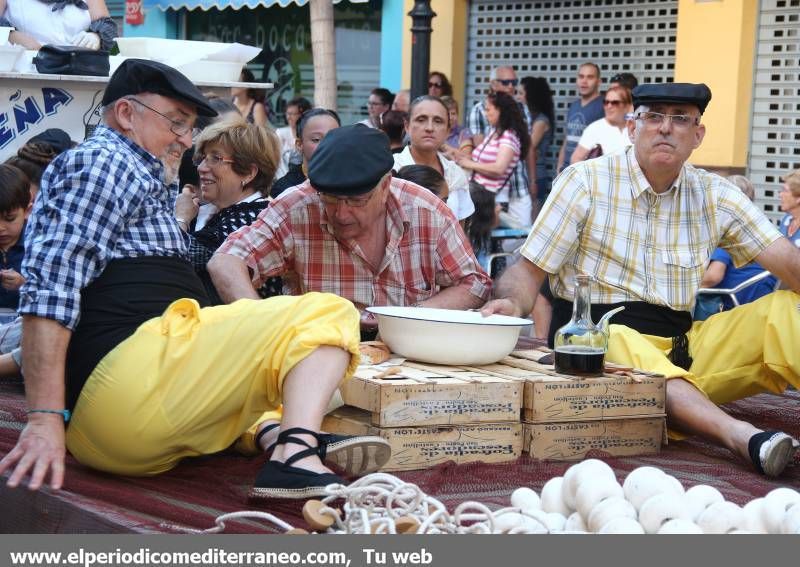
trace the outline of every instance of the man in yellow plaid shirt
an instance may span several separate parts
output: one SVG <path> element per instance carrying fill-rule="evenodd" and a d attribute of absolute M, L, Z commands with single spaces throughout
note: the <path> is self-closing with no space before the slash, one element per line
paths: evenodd
<path fill-rule="evenodd" d="M 614 307 L 625 306 L 612 325 L 607 360 L 667 375 L 667 413 L 671 429 L 703 436 L 750 460 L 759 472 L 777 477 L 794 457 L 798 442 L 781 431 L 764 431 L 730 416 L 716 405 L 765 391 L 779 393 L 789 384 L 800 388 L 800 264 L 800 251 L 781 236 L 775 226 L 734 186 L 718 176 L 693 167 L 686 162 L 693 150 L 700 146 L 706 132 L 700 118 L 712 96 L 706 84 L 642 84 L 633 91 L 635 111 L 627 126 L 633 146 L 624 151 L 573 165 L 556 178 L 551 193 L 521 251 L 522 259 L 507 270 L 495 288 L 494 298 L 482 311 L 521 316 L 530 312 L 543 281 L 547 275 L 555 298 L 549 338 L 570 319 L 576 274 L 593 275 L 592 316 L 594 320 Z M 704 322 L 692 323 L 691 312 L 710 253 L 717 247 L 727 249 L 737 266 L 756 260 L 793 291 L 778 291 L 750 304 L 713 316 Z"/>

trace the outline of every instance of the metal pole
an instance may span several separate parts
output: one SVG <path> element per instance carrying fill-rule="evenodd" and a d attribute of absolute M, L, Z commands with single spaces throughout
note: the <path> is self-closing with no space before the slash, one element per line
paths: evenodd
<path fill-rule="evenodd" d="M 428 92 L 427 86 L 430 67 L 430 51 L 431 19 L 437 15 L 431 10 L 430 0 L 415 0 L 414 8 L 407 14 L 412 17 L 412 54 L 411 77 L 411 100 Z"/>

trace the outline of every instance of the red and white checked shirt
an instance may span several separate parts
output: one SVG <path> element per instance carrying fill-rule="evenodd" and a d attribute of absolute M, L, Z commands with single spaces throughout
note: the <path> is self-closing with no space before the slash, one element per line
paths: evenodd
<path fill-rule="evenodd" d="M 217 252 L 234 255 L 243 259 L 251 271 L 253 284 L 258 289 L 267 277 L 282 275 L 287 292 L 296 295 L 312 291 L 333 293 L 351 301 L 359 308 L 378 305 L 411 305 L 430 298 L 444 288 L 460 285 L 473 295 L 485 300 L 490 297 L 491 279 L 481 268 L 462 229 L 446 204 L 426 189 L 400 179 L 392 179 L 386 218 L 387 244 L 385 255 L 379 269 L 375 272 L 354 240 L 341 241 L 335 237 L 319 197 L 308 181 L 284 193 L 262 212 L 254 223 L 231 234 Z"/>

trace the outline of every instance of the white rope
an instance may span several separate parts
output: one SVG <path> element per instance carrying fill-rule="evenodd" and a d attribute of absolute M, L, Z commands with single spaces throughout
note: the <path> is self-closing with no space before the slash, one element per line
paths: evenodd
<path fill-rule="evenodd" d="M 317 513 L 332 518 L 331 526 L 325 533 L 338 534 L 395 534 L 410 528 L 418 534 L 486 534 L 499 533 L 522 534 L 561 533 L 584 533 L 593 511 L 604 500 L 590 501 L 592 491 L 578 491 L 578 509 L 583 517 L 580 529 L 572 520 L 572 505 L 567 514 L 555 513 L 556 503 L 541 503 L 524 510 L 517 506 L 492 510 L 483 503 L 470 501 L 459 504 L 451 514 L 442 502 L 426 494 L 417 486 L 385 473 L 373 473 L 355 481 L 348 486 L 340 484 L 329 485 Z M 787 488 L 778 488 L 762 498 L 764 510 L 754 508 L 736 512 L 740 517 L 728 532 L 750 531 L 780 533 L 800 533 L 800 493 Z M 671 496 L 665 499 L 663 494 L 646 494 L 648 506 L 639 501 L 639 518 L 624 517 L 624 508 L 616 516 L 605 519 L 606 526 L 597 525 L 593 531 L 608 534 L 613 520 L 626 520 L 615 528 L 629 530 L 651 522 L 643 517 L 646 508 L 652 509 L 658 496 L 667 501 L 679 500 L 685 506 L 683 488 L 677 480 L 660 479 Z M 215 520 L 215 526 L 202 530 L 161 523 L 163 528 L 190 533 L 222 533 L 228 520 L 251 518 L 267 521 L 285 532 L 295 528 L 269 513 L 258 511 L 244 511 L 220 515 Z M 604 479 L 586 474 L 587 479 L 575 477 L 583 484 L 599 483 Z M 653 467 L 641 467 L 628 475 L 652 473 Z M 597 461 L 588 460 L 573 467 L 597 467 Z M 631 499 L 626 483 L 623 488 L 627 501 Z M 766 528 L 759 523 L 762 516 L 766 518 Z M 697 527 L 703 527 L 704 519 L 699 517 Z M 400 520 L 404 524 L 398 529 Z M 584 508 L 581 513 L 581 500 Z"/>

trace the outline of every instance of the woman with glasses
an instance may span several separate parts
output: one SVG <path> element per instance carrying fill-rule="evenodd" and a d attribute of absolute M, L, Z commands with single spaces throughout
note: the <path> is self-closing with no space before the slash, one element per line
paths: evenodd
<path fill-rule="evenodd" d="M 553 135 L 555 127 L 554 104 L 550 87 L 546 79 L 541 77 L 525 77 L 521 81 L 517 91 L 517 100 L 527 106 L 532 118 L 531 137 L 531 149 L 528 153 L 528 173 L 534 177 L 536 188 L 536 194 L 540 202 L 544 201 L 549 193 L 552 180 L 554 163 L 550 151 L 553 141 Z"/>
<path fill-rule="evenodd" d="M 633 112 L 632 96 L 629 90 L 623 87 L 612 87 L 604 94 L 603 105 L 605 116 L 601 119 L 589 124 L 584 131 L 572 156 L 570 163 L 575 163 L 591 158 L 616 152 L 624 149 L 632 144 L 628 136 L 626 126 L 627 115 Z"/>
<path fill-rule="evenodd" d="M 786 213 L 780 223 L 780 231 L 796 246 L 800 249 L 800 169 L 797 169 L 784 176 L 781 190 L 779 194 L 780 200 L 780 210 Z"/>
<path fill-rule="evenodd" d="M 429 74 L 428 87 L 428 94 L 431 96 L 442 97 L 447 96 L 452 97 L 453 93 L 452 86 L 445 74 L 437 71 L 433 71 Z"/>
<path fill-rule="evenodd" d="M 203 283 L 214 306 L 223 303 L 213 285 L 205 266 L 213 254 L 229 235 L 238 229 L 253 222 L 261 211 L 268 205 L 268 196 L 279 158 L 280 145 L 276 135 L 270 130 L 247 123 L 240 117 L 230 117 L 208 126 L 196 140 L 195 161 L 200 179 L 199 194 L 203 201 L 214 205 L 218 210 L 200 230 L 192 230 L 197 215 L 199 198 L 197 188 L 187 185 L 176 200 L 176 218 L 182 230 L 187 232 L 190 240 L 189 249 L 190 260 Z M 274 278 L 266 282 L 258 292 L 263 298 L 281 294 L 280 279 Z"/>

